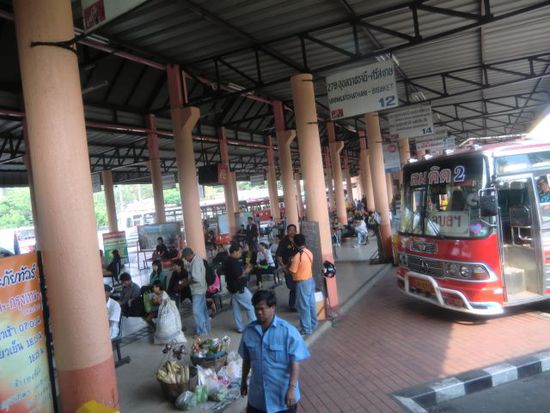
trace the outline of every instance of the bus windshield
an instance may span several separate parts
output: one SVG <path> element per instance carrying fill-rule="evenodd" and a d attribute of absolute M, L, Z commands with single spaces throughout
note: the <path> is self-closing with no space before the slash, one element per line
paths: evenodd
<path fill-rule="evenodd" d="M 484 157 L 480 156 L 464 156 L 436 159 L 431 162 L 424 162 L 408 165 L 404 171 L 400 232 L 406 234 L 424 235 L 445 238 L 480 238 L 489 235 L 491 227 L 479 219 L 479 190 L 484 187 L 486 178 Z"/>

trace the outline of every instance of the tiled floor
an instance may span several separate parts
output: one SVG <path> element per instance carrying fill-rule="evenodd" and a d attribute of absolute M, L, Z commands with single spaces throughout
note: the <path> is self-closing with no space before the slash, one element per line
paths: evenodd
<path fill-rule="evenodd" d="M 311 347 L 312 358 L 302 365 L 302 411 L 309 413 L 368 412 L 398 412 L 403 410 L 391 399 L 389 394 L 400 389 L 476 368 L 498 363 L 510 358 L 550 348 L 550 318 L 543 313 L 550 312 L 550 304 L 544 303 L 513 309 L 505 316 L 487 319 L 449 312 L 404 296 L 398 289 L 391 273 L 373 287 L 336 327 L 329 330 Z"/>

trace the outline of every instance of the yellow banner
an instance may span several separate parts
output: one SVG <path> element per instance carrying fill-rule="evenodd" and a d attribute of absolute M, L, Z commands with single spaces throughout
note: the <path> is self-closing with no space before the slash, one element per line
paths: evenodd
<path fill-rule="evenodd" d="M 36 253 L 32 253 L 0 259 L 0 413 L 53 413 L 53 408 L 47 349 L 38 264 Z"/>

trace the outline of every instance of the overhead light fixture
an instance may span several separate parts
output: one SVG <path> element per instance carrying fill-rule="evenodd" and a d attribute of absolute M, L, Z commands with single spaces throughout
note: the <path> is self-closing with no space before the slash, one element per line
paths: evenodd
<path fill-rule="evenodd" d="M 109 81 L 105 80 L 101 82 L 94 85 L 92 85 L 84 89 L 82 89 L 82 95 L 85 95 L 90 93 L 99 89 L 101 89 L 109 85 Z"/>
<path fill-rule="evenodd" d="M 235 91 L 241 91 L 246 89 L 246 88 L 240 85 L 230 82 L 226 84 L 226 86 L 231 89 Z"/>

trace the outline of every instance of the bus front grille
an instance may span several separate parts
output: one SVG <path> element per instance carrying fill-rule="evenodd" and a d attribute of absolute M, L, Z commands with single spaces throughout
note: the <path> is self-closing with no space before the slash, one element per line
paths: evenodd
<path fill-rule="evenodd" d="M 422 257 L 411 255 L 409 255 L 407 259 L 408 268 L 413 271 L 423 274 L 429 275 L 435 277 L 444 277 L 444 265 L 443 261 L 440 261 Z"/>

